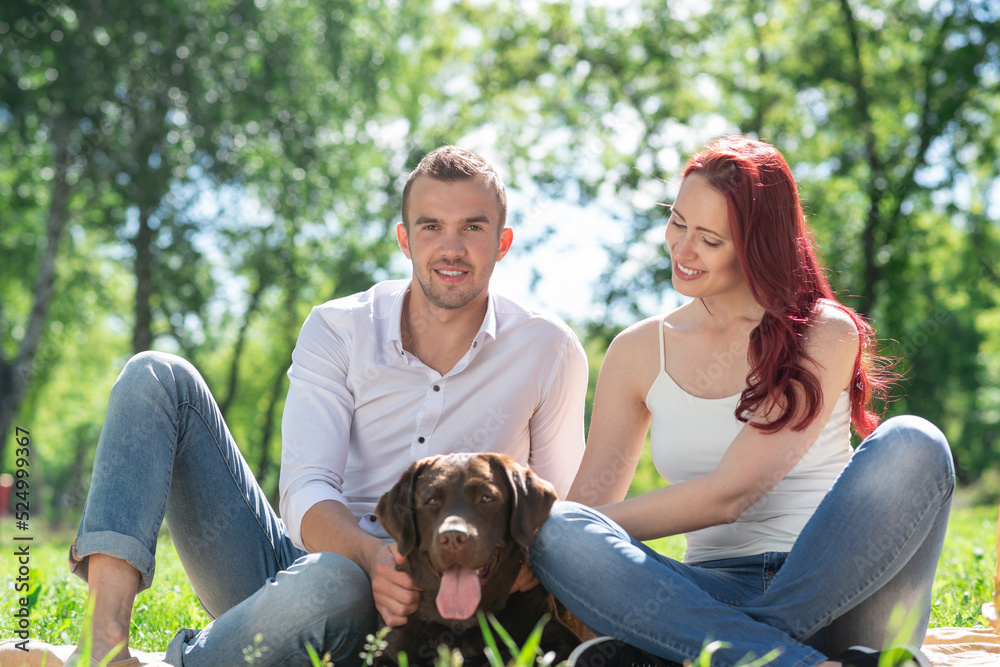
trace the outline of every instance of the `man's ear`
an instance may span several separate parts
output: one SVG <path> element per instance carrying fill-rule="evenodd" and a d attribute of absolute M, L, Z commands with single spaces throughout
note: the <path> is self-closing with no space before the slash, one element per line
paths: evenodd
<path fill-rule="evenodd" d="M 398 222 L 396 228 L 397 242 L 402 252 L 408 259 L 412 259 L 411 256 L 408 243 L 408 235 L 406 227 L 403 222 Z"/>
<path fill-rule="evenodd" d="M 504 258 L 511 246 L 513 238 L 513 230 L 509 227 L 505 226 L 501 233 L 500 239 L 500 243 L 496 259 L 497 263 Z"/>

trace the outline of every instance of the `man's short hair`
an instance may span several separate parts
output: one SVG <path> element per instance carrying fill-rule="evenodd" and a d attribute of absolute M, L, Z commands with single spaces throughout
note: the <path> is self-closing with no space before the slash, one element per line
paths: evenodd
<path fill-rule="evenodd" d="M 402 221 L 409 231 L 408 208 L 408 201 L 413 182 L 422 175 L 441 181 L 448 182 L 477 179 L 481 179 L 495 194 L 499 209 L 499 226 L 502 230 L 506 221 L 507 205 L 505 185 L 497 172 L 488 162 L 475 152 L 453 146 L 443 146 L 427 154 L 409 175 L 403 190 L 402 199 Z"/>

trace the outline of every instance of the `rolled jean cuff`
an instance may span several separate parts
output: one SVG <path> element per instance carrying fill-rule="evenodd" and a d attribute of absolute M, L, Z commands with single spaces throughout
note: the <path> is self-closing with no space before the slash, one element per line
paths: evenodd
<path fill-rule="evenodd" d="M 185 645 L 197 635 L 198 630 L 183 628 L 177 631 L 177 632 L 169 643 L 165 653 L 164 662 L 174 667 L 183 667 L 183 660 L 185 652 Z"/>
<path fill-rule="evenodd" d="M 89 574 L 89 556 L 93 554 L 103 554 L 117 558 L 126 562 L 139 572 L 141 578 L 138 587 L 139 593 L 151 587 L 155 568 L 155 558 L 146 546 L 133 537 L 108 531 L 93 533 L 89 533 L 78 537 L 70 547 L 69 560 L 72 572 L 87 583 Z"/>

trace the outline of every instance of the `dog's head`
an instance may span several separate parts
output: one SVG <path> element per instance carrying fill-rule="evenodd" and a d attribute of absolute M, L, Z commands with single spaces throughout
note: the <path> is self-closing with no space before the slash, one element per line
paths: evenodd
<path fill-rule="evenodd" d="M 416 585 L 426 593 L 435 594 L 437 612 L 445 619 L 468 619 L 479 608 L 488 611 L 502 607 L 523 561 L 524 550 L 531 544 L 557 496 L 551 484 L 502 453 L 438 455 L 419 460 L 411 464 L 394 487 L 380 498 L 376 512 L 384 528 L 396 542 L 400 553 L 408 558 L 408 569 Z"/>

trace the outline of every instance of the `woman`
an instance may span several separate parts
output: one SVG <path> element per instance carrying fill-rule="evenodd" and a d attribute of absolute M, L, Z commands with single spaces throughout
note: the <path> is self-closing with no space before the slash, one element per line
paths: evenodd
<path fill-rule="evenodd" d="M 610 345 L 599 377 L 585 458 L 565 503 L 558 503 L 531 550 L 532 565 L 540 581 L 595 632 L 611 636 L 578 649 L 575 665 L 660 664 L 694 658 L 714 639 L 713 667 L 733 665 L 750 654 L 771 657 L 773 666 L 876 665 L 880 653 L 850 647 L 921 643 L 927 626 L 932 581 L 945 532 L 955 477 L 947 442 L 936 427 L 916 417 L 893 418 L 880 425 L 869 403 L 889 385 L 888 375 L 873 361 L 874 331 L 861 317 L 835 299 L 814 251 L 788 163 L 773 146 L 740 136 L 717 140 L 689 161 L 665 231 L 675 289 L 692 300 L 664 316 L 647 319 L 623 331 Z M 649 428 L 653 461 L 670 486 L 623 501 Z M 685 533 L 688 546 L 683 564 L 656 554 L 639 541 Z M 882 651 L 885 665 L 927 664 L 916 648 Z M 895 607 L 910 613 L 906 635 L 890 634 L 889 617 Z M 849 443 L 851 425 L 864 441 L 853 454 Z"/>

